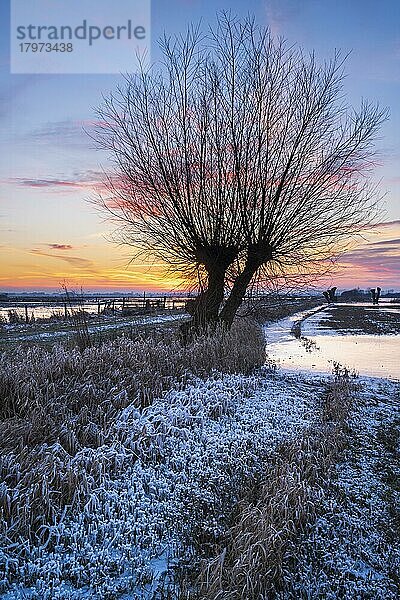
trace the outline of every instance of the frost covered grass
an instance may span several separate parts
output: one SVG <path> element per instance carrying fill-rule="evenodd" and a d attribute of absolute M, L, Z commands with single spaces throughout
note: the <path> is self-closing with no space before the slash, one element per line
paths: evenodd
<path fill-rule="evenodd" d="M 261 477 L 265 460 L 279 441 L 296 436 L 311 420 L 315 386 L 288 386 L 286 379 L 261 374 L 252 376 L 236 375 L 215 376 L 205 380 L 196 380 L 181 390 L 173 390 L 141 412 L 131 404 L 115 419 L 109 441 L 97 448 L 85 448 L 72 457 L 58 443 L 48 450 L 56 461 L 50 474 L 67 482 L 86 473 L 86 487 L 78 485 L 80 510 L 59 512 L 47 525 L 36 541 L 20 537 L 19 543 L 12 544 L 13 524 L 2 532 L 7 543 L 3 546 L 2 561 L 5 567 L 3 590 L 9 590 L 11 598 L 120 598 L 124 592 L 131 598 L 152 598 L 162 592 L 177 598 L 172 576 L 175 566 L 191 562 L 198 552 L 208 546 L 213 546 L 225 528 L 225 515 L 233 509 L 245 485 Z M 46 494 L 52 482 L 47 470 L 47 490 L 40 481 L 30 483 Z M 3 502 L 3 510 L 8 511 L 8 499 Z M 300 391 L 304 399 L 299 401 Z"/>
<path fill-rule="evenodd" d="M 263 472 L 262 484 L 248 490 L 231 515 L 231 525 L 220 538 L 212 556 L 198 563 L 197 586 L 188 585 L 186 598 L 222 600 L 247 598 L 293 600 L 304 598 L 394 600 L 400 597 L 400 485 L 400 384 L 379 379 L 365 378 L 354 382 L 346 371 L 336 369 L 335 379 L 328 385 L 315 422 L 296 438 L 280 444 Z"/>
<path fill-rule="evenodd" d="M 265 361 L 262 333 L 249 322 L 242 322 L 230 332 L 220 331 L 197 338 L 184 348 L 177 339 L 145 338 L 134 341 L 124 338 L 82 351 L 56 346 L 50 351 L 38 347 L 0 354 L 0 478 L 0 509 L 1 529 L 0 582 L 2 593 L 12 588 L 12 597 L 75 598 L 88 587 L 102 598 L 117 598 L 120 590 L 146 584 L 155 578 L 150 562 L 164 556 L 163 544 L 173 552 L 172 525 L 183 527 L 176 546 L 183 548 L 183 530 L 188 536 L 190 515 L 214 503 L 213 494 L 230 497 L 233 492 L 222 487 L 218 493 L 204 487 L 209 478 L 201 479 L 200 472 L 212 469 L 213 451 L 208 459 L 205 447 L 216 445 L 216 479 L 220 477 L 218 460 L 224 460 L 233 473 L 243 445 L 252 443 L 248 438 L 256 426 L 248 406 L 247 426 L 229 420 L 243 399 L 251 395 L 255 385 L 251 376 L 215 376 L 210 380 L 194 379 L 217 370 L 248 373 Z M 226 439 L 233 435 L 232 449 L 213 431 L 214 423 L 228 418 Z M 199 517 L 197 525 L 203 533 L 215 526 L 211 509 L 202 522 Z M 251 471 L 254 457 L 251 451 L 242 463 L 244 472 Z M 233 479 L 239 481 L 242 473 L 239 468 Z"/>
<path fill-rule="evenodd" d="M 97 600 L 183 600 L 335 598 L 397 599 L 399 592 L 398 554 L 399 524 L 399 405 L 395 384 L 370 378 L 357 385 L 347 371 L 337 367 L 334 378 L 279 373 L 276 369 L 265 367 L 264 339 L 258 326 L 241 320 L 230 333 L 221 330 L 196 338 L 184 347 L 172 333 L 169 340 L 164 331 L 134 340 L 122 337 L 84 350 L 55 346 L 50 350 L 37 347 L 0 354 L 0 597 L 5 600 L 76 600 L 90 598 Z"/>
<path fill-rule="evenodd" d="M 296 559 L 293 564 L 290 597 L 359 598 L 374 600 L 394 600 L 400 597 L 400 444 L 400 384 L 379 379 L 365 378 L 358 391 L 358 401 L 349 421 L 346 450 L 336 469 L 336 476 L 331 481 L 322 498 L 318 517 L 313 528 L 303 538 L 297 549 Z"/>
<path fill-rule="evenodd" d="M 124 335 L 133 338 L 144 333 L 147 328 L 158 329 L 163 326 L 178 324 L 183 319 L 188 317 L 181 311 L 169 311 L 168 314 L 138 316 L 104 315 L 86 314 L 82 323 L 69 317 L 65 319 L 47 320 L 42 321 L 38 319 L 34 322 L 14 324 L 0 323 L 0 350 L 9 350 L 21 345 L 28 347 L 35 344 L 48 347 L 57 342 L 61 342 L 68 347 L 98 345 Z"/>
<path fill-rule="evenodd" d="M 346 444 L 346 423 L 352 402 L 353 382 L 348 371 L 336 366 L 335 378 L 329 382 L 318 406 L 318 418 L 301 434 L 293 440 L 282 442 L 264 466 L 261 480 L 256 487 L 250 488 L 237 505 L 231 516 L 231 525 L 218 542 L 219 551 L 217 555 L 202 562 L 197 580 L 197 589 L 187 593 L 187 597 L 215 600 L 249 598 L 298 598 L 304 596 L 290 593 L 290 587 L 293 576 L 293 562 L 297 552 L 297 543 L 302 532 L 306 531 L 316 520 L 324 489 L 339 456 Z"/>

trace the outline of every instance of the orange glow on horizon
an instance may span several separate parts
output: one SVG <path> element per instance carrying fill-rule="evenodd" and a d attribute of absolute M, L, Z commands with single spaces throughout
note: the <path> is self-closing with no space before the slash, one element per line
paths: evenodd
<path fill-rule="evenodd" d="M 143 291 L 156 292 L 185 291 L 188 287 L 178 273 L 173 274 L 160 262 L 147 263 L 139 262 L 129 262 L 129 256 L 124 249 L 105 242 L 99 243 L 99 236 L 95 236 L 89 243 L 75 244 L 69 240 L 62 240 L 58 243 L 36 243 L 29 249 L 21 243 L 17 244 L 0 245 L 0 291 L 15 290 L 60 290 L 65 282 L 70 289 L 121 291 L 139 292 Z M 384 288 L 400 289 L 400 220 L 389 223 L 384 223 L 365 234 L 365 239 L 338 260 L 336 273 L 321 281 L 321 290 L 327 283 L 343 289 L 357 287 L 366 288 L 380 286 Z"/>

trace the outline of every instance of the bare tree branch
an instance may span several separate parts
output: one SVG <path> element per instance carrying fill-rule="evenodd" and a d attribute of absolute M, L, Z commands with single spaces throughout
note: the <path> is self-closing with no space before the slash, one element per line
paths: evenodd
<path fill-rule="evenodd" d="M 100 124 L 95 135 L 100 147 L 109 150 L 116 170 L 106 180 L 107 193 L 96 201 L 119 223 L 118 239 L 139 251 L 159 258 L 188 277 L 199 277 L 206 287 L 203 300 L 206 321 L 221 319 L 230 325 L 248 287 L 254 283 L 276 285 L 280 281 L 303 283 L 333 267 L 334 259 L 376 215 L 378 194 L 367 178 L 373 166 L 373 147 L 379 128 L 387 113 L 376 105 L 363 101 L 358 112 L 346 103 L 343 91 L 345 59 L 337 52 L 330 62 L 319 65 L 314 55 L 306 55 L 283 40 L 275 41 L 267 30 L 258 27 L 253 18 L 241 21 L 221 13 L 216 29 L 203 36 L 198 28 L 190 28 L 185 37 L 162 39 L 163 63 L 159 68 L 143 69 L 138 75 L 127 77 L 123 86 L 108 98 L 98 112 Z"/>

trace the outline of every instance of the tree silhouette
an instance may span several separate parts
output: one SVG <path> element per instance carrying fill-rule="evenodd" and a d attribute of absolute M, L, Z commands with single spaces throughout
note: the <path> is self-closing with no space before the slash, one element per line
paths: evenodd
<path fill-rule="evenodd" d="M 139 74 L 126 77 L 123 85 L 106 100 L 98 112 L 99 122 L 95 137 L 101 148 L 109 150 L 115 167 L 106 178 L 107 191 L 95 200 L 118 222 L 117 240 L 132 247 L 135 255 L 142 253 L 160 259 L 187 279 L 199 281 L 203 291 L 192 316 L 195 325 L 220 321 L 230 326 L 249 286 L 255 283 L 274 285 L 289 281 L 301 284 L 331 268 L 334 258 L 373 218 L 377 203 L 375 190 L 368 182 L 368 172 L 372 165 L 374 137 L 387 114 L 376 105 L 363 102 L 358 112 L 347 105 L 343 96 L 343 60 L 338 53 L 328 62 L 318 64 L 315 57 L 272 37 L 268 30 L 257 26 L 253 19 L 239 20 L 222 13 L 215 28 L 206 35 L 191 27 L 186 36 L 162 41 L 163 61 L 159 67 L 143 68 Z"/>

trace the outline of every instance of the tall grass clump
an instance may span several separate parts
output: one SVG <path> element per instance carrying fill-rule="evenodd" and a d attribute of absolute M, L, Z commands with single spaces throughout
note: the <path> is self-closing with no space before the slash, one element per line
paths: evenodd
<path fill-rule="evenodd" d="M 91 336 L 90 336 L 88 323 L 89 317 L 84 308 L 84 298 L 82 289 L 79 297 L 78 295 L 78 303 L 74 302 L 71 293 L 65 284 L 62 287 L 64 291 L 69 308 L 75 334 L 75 341 L 77 346 L 82 350 L 92 345 Z"/>

